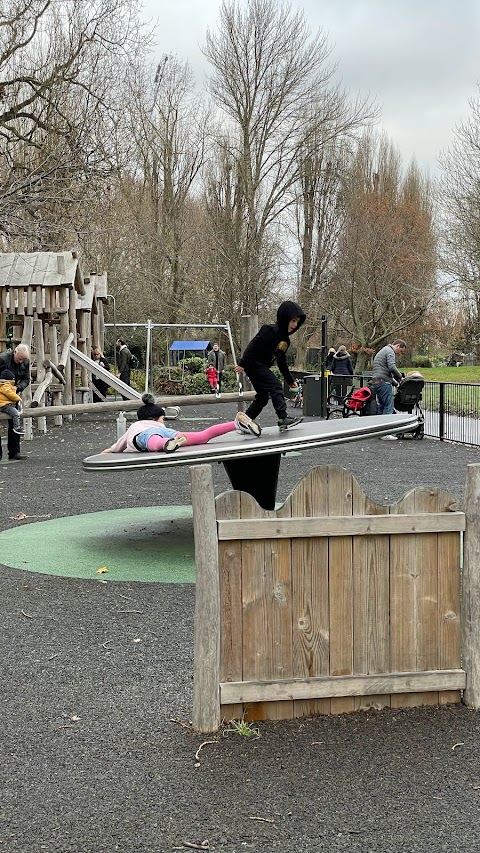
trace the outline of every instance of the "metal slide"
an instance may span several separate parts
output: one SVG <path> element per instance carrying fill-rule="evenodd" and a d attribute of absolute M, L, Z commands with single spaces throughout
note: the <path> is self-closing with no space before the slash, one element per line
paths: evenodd
<path fill-rule="evenodd" d="M 73 346 L 70 346 L 70 355 L 76 362 L 98 377 L 107 381 L 110 387 L 128 399 L 141 401 L 142 395 L 134 389 L 116 377 L 100 365 Z"/>

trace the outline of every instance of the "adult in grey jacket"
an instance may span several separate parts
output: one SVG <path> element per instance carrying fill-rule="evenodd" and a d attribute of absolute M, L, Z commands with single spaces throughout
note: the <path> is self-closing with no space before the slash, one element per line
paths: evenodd
<path fill-rule="evenodd" d="M 208 355 L 207 362 L 207 366 L 214 366 L 217 372 L 217 378 L 218 390 L 221 391 L 221 387 L 224 369 L 225 369 L 225 360 L 226 356 L 224 351 L 220 349 L 217 343 L 214 343 L 213 346 Z"/>
<path fill-rule="evenodd" d="M 131 353 L 124 340 L 119 338 L 116 342 L 115 346 L 117 351 L 116 362 L 119 379 L 127 385 L 130 385 L 131 377 L 131 372 L 129 364 L 131 355 Z M 122 399 L 127 400 L 128 398 L 121 394 Z"/>
<path fill-rule="evenodd" d="M 406 349 L 406 344 L 404 340 L 397 339 L 392 344 L 388 344 L 378 351 L 373 360 L 373 370 L 370 382 L 373 394 L 376 396 L 377 406 L 377 414 L 392 414 L 394 410 L 392 383 L 398 384 L 403 377 L 396 365 L 396 354 L 403 353 Z"/>

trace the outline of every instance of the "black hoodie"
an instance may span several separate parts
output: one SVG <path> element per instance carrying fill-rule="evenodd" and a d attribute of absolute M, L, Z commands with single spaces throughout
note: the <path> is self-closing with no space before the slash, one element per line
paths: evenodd
<path fill-rule="evenodd" d="M 257 334 L 248 344 L 239 362 L 240 366 L 244 368 L 248 376 L 249 367 L 259 363 L 269 367 L 276 361 L 283 376 L 289 385 L 294 384 L 294 379 L 287 368 L 286 353 L 290 345 L 290 337 L 288 333 L 288 324 L 295 317 L 300 317 L 297 329 L 305 322 L 306 316 L 301 307 L 292 301 L 285 301 L 279 307 L 277 313 L 277 322 L 273 324 L 267 324 L 262 326 Z"/>

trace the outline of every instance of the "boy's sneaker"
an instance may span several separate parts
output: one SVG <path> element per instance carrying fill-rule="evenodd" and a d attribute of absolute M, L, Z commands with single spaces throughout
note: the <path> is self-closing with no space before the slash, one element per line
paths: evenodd
<path fill-rule="evenodd" d="M 183 446 L 187 443 L 187 438 L 184 434 L 179 434 L 167 440 L 164 446 L 163 451 L 167 453 L 171 453 L 175 451 L 179 448 Z"/>
<path fill-rule="evenodd" d="M 251 434 L 257 437 L 261 436 L 261 427 L 253 420 L 243 412 L 238 412 L 235 419 L 235 423 L 236 429 L 243 433 Z"/>
<path fill-rule="evenodd" d="M 280 431 L 284 431 L 290 428 L 299 424 L 303 421 L 303 417 L 296 417 L 287 415 L 282 419 L 278 419 L 278 426 Z"/>
<path fill-rule="evenodd" d="M 18 435 L 23 436 L 26 434 L 22 425 L 17 426 L 19 427 L 13 427 L 13 432 Z"/>

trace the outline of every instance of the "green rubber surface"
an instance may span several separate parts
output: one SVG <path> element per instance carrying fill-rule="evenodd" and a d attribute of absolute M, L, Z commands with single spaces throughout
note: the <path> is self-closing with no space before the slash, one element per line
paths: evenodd
<path fill-rule="evenodd" d="M 135 581 L 165 583 L 195 583 L 195 571 L 192 506 L 162 506 L 113 510 L 23 524 L 0 533 L 0 562 L 7 567 L 45 574 L 103 581 Z"/>

